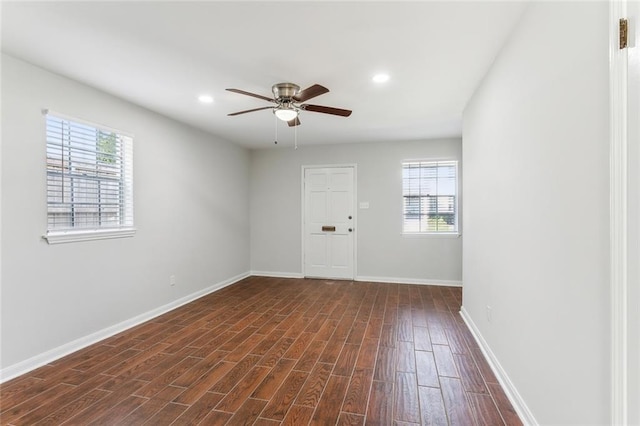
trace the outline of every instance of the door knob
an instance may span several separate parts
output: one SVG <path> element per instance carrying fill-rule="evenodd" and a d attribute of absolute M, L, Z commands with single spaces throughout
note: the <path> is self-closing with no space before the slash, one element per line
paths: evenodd
<path fill-rule="evenodd" d="M 349 228 L 348 231 L 351 232 L 354 230 L 351 228 Z"/>
<path fill-rule="evenodd" d="M 348 219 L 352 219 L 352 216 L 350 215 L 349 214 Z"/>

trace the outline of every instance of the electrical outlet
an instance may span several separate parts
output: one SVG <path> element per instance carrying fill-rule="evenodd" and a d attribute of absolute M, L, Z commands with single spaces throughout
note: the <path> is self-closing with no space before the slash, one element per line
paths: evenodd
<path fill-rule="evenodd" d="M 492 307 L 488 305 L 486 307 L 486 313 L 487 321 L 490 322 L 492 321 Z"/>
<path fill-rule="evenodd" d="M 175 286 L 176 282 L 176 280 L 175 275 L 170 275 L 169 279 L 170 285 L 171 286 Z"/>

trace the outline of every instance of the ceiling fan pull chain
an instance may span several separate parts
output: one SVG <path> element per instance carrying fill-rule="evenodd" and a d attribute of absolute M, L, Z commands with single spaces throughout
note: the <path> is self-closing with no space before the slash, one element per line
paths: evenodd
<path fill-rule="evenodd" d="M 296 150 L 298 149 L 297 140 L 297 127 L 299 126 L 295 126 L 294 129 L 294 149 Z"/>
<path fill-rule="evenodd" d="M 275 133 L 275 139 L 274 144 L 278 145 L 278 120 L 276 116 L 274 115 Z"/>

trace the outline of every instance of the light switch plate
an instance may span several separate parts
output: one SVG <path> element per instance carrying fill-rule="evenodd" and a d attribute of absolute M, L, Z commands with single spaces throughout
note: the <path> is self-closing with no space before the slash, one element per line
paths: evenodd
<path fill-rule="evenodd" d="M 360 202 L 359 204 L 359 208 L 362 209 L 369 209 L 369 202 Z"/>

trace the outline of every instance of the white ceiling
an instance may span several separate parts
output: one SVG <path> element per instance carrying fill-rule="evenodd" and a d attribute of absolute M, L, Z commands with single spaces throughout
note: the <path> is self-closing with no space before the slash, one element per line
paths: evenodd
<path fill-rule="evenodd" d="M 2 7 L 2 50 L 6 53 L 100 89 L 252 149 L 273 146 L 275 119 L 269 109 L 229 118 L 228 113 L 269 105 L 266 101 L 225 91 L 227 87 L 270 96 L 272 83 L 291 81 L 305 88 L 317 82 L 331 91 L 307 102 L 354 110 L 349 118 L 302 111 L 297 133 L 299 145 L 379 141 L 410 140 L 460 135 L 462 110 L 524 10 L 525 2 L 490 1 L 456 2 L 182 2 L 3 2 Z M 293 141 L 293 130 L 280 121 L 278 128 L 279 145 Z M 392 77 L 386 85 L 373 83 L 371 77 L 382 70 Z M 204 106 L 196 100 L 201 93 L 212 94 L 215 103 Z"/>

